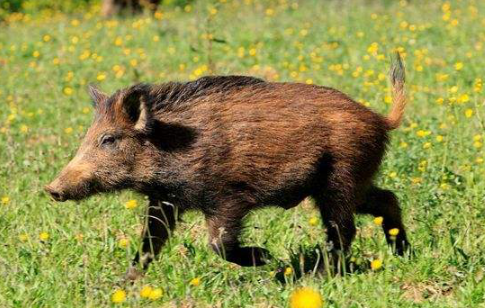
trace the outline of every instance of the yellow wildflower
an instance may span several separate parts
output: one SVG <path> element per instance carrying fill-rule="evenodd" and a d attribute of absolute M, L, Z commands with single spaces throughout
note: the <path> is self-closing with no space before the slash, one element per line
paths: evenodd
<path fill-rule="evenodd" d="M 123 43 L 123 42 L 122 38 L 118 36 L 115 40 L 114 44 L 117 46 L 121 46 Z"/>
<path fill-rule="evenodd" d="M 143 298 L 149 298 L 151 293 L 152 293 L 153 289 L 151 286 L 146 285 L 145 287 L 144 285 L 140 291 L 140 296 Z"/>
<path fill-rule="evenodd" d="M 293 273 L 293 269 L 291 267 L 287 267 L 284 272 L 284 275 L 287 276 L 292 275 Z"/>
<path fill-rule="evenodd" d="M 23 124 L 22 126 L 21 124 L 20 131 L 23 133 L 27 133 L 29 131 L 29 127 L 27 125 Z"/>
<path fill-rule="evenodd" d="M 429 135 L 430 134 L 432 133 L 429 131 L 422 130 L 418 130 L 416 134 L 419 137 L 425 137 Z"/>
<path fill-rule="evenodd" d="M 476 135 L 475 135 L 473 139 L 474 141 L 474 143 L 473 144 L 475 148 L 481 148 L 483 146 L 482 141 L 482 136 L 478 134 Z"/>
<path fill-rule="evenodd" d="M 102 73 L 99 73 L 97 76 L 97 80 L 100 81 L 102 81 L 106 79 L 106 74 Z"/>
<path fill-rule="evenodd" d="M 373 221 L 374 223 L 375 224 L 379 226 L 382 225 L 384 218 L 381 216 L 377 216 L 379 217 L 375 217 Z"/>
<path fill-rule="evenodd" d="M 481 78 L 477 78 L 475 81 L 474 86 L 474 92 L 481 92 L 483 85 L 482 79 Z"/>
<path fill-rule="evenodd" d="M 303 287 L 297 289 L 293 291 L 290 297 L 290 308 L 320 308 L 323 304 L 323 300 L 320 294 L 315 290 L 308 287 Z"/>
<path fill-rule="evenodd" d="M 163 13 L 159 11 L 157 11 L 156 13 L 155 11 L 154 17 L 158 20 L 164 19 L 163 18 Z"/>
<path fill-rule="evenodd" d="M 375 271 L 380 269 L 382 266 L 382 260 L 378 259 L 376 259 L 371 262 L 371 269 Z"/>
<path fill-rule="evenodd" d="M 126 238 L 121 238 L 118 242 L 118 247 L 122 248 L 126 248 L 128 245 L 129 244 L 129 240 Z"/>
<path fill-rule="evenodd" d="M 137 200 L 131 199 L 133 200 L 130 200 L 125 203 L 125 207 L 128 209 L 133 209 L 137 207 L 138 205 Z"/>
<path fill-rule="evenodd" d="M 149 298 L 152 300 L 157 300 L 161 298 L 163 294 L 163 292 L 161 288 L 157 288 L 153 289 L 149 295 Z"/>
<path fill-rule="evenodd" d="M 195 286 L 195 287 L 199 286 L 201 282 L 200 278 L 196 277 L 192 279 L 189 283 L 191 286 Z"/>
<path fill-rule="evenodd" d="M 318 223 L 318 219 L 317 217 L 313 217 L 309 219 L 309 224 L 312 226 L 316 226 Z"/>
<path fill-rule="evenodd" d="M 469 94 L 465 94 L 461 95 L 457 100 L 459 103 L 465 103 L 469 101 L 470 99 L 468 95 Z"/>
<path fill-rule="evenodd" d="M 449 189 L 449 184 L 447 183 L 441 183 L 440 186 L 441 189 L 445 190 Z"/>
<path fill-rule="evenodd" d="M 442 6 L 442 8 L 441 6 L 443 12 L 448 12 L 450 10 L 451 6 L 449 2 L 445 2 Z"/>
<path fill-rule="evenodd" d="M 112 302 L 117 304 L 119 303 L 123 303 L 126 299 L 126 293 L 124 290 L 120 289 L 118 289 L 112 294 L 111 298 Z"/>
<path fill-rule="evenodd" d="M 437 75 L 436 73 L 436 80 L 439 81 L 446 81 L 448 79 L 449 75 L 447 74 L 438 73 Z"/>
<path fill-rule="evenodd" d="M 65 87 L 63 91 L 64 94 L 67 95 L 67 96 L 72 95 L 73 91 L 73 89 L 69 87 Z"/>
<path fill-rule="evenodd" d="M 422 178 L 418 177 L 415 177 L 411 179 L 411 182 L 414 184 L 418 184 L 422 182 Z"/>
<path fill-rule="evenodd" d="M 41 232 L 39 235 L 39 239 L 44 242 L 48 240 L 50 237 L 49 233 L 45 232 Z"/>
<path fill-rule="evenodd" d="M 10 202 L 10 198 L 7 196 L 3 196 L 0 201 L 2 203 L 0 204 L 6 205 Z"/>

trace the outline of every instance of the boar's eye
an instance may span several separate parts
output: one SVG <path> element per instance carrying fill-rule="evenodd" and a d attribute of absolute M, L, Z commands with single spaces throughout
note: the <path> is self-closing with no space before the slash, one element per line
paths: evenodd
<path fill-rule="evenodd" d="M 107 135 L 102 136 L 100 140 L 100 145 L 103 146 L 111 146 L 115 143 L 116 139 L 113 135 L 111 135 L 107 134 Z"/>

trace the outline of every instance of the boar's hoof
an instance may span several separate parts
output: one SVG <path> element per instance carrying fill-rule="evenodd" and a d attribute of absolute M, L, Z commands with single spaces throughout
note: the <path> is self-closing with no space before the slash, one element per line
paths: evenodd
<path fill-rule="evenodd" d="M 396 240 L 394 245 L 393 247 L 393 251 L 396 255 L 400 256 L 404 256 L 407 252 L 411 256 L 413 256 L 414 252 L 411 247 L 409 243 L 406 239 L 402 239 L 400 240 Z"/>
<path fill-rule="evenodd" d="M 125 275 L 125 281 L 128 282 L 133 282 L 143 277 L 144 275 L 144 273 L 133 266 L 129 267 Z"/>

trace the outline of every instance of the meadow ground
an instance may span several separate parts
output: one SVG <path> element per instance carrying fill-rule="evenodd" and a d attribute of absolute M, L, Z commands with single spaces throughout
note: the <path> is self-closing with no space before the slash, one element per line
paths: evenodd
<path fill-rule="evenodd" d="M 103 20 L 98 17 L 99 5 L 86 11 L 67 15 L 46 11 L 31 15 L 16 14 L 8 16 L 0 32 L 0 307 L 95 307 L 112 305 L 112 294 L 120 287 L 127 293 L 121 306 L 214 307 L 287 307 L 290 294 L 299 286 L 309 286 L 321 293 L 325 307 L 485 307 L 485 194 L 484 131 L 485 1 L 325 1 L 227 1 L 214 2 L 199 1 L 181 8 L 163 7 L 155 15 Z M 156 82 L 194 79 L 205 74 L 251 74 L 272 80 L 305 82 L 336 87 L 379 112 L 388 112 L 390 103 L 387 74 L 390 65 L 389 56 L 396 48 L 403 54 L 407 68 L 410 103 L 403 126 L 392 134 L 392 141 L 378 181 L 380 185 L 396 192 L 401 200 L 405 222 L 415 251 L 415 257 L 394 257 L 389 251 L 380 228 L 368 217 L 358 217 L 358 232 L 352 251 L 356 262 L 366 265 L 373 260 L 383 261 L 380 269 L 364 269 L 356 273 L 334 277 L 307 274 L 296 280 L 288 269 L 283 283 L 275 278 L 278 262 L 259 268 L 240 268 L 225 262 L 208 250 L 204 223 L 199 213 L 189 213 L 144 279 L 132 286 L 120 285 L 120 279 L 138 247 L 145 199 L 131 192 L 96 196 L 81 202 L 54 203 L 42 190 L 72 155 L 93 117 L 85 85 L 97 82 L 104 91 L 111 92 L 139 81 Z M 317 213 L 309 200 L 293 210 L 266 209 L 250 216 L 243 242 L 267 247 L 286 266 L 302 252 L 309 253 L 314 245 L 324 243 L 325 236 Z M 146 285 L 163 291 L 148 298 L 141 297 L 140 290 Z"/>

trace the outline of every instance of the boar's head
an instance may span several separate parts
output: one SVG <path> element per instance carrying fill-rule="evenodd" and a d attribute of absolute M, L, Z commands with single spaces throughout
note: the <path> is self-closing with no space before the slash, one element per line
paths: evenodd
<path fill-rule="evenodd" d="M 99 192 L 112 191 L 127 188 L 134 188 L 141 183 L 150 182 L 156 171 L 159 159 L 156 147 L 151 141 L 150 132 L 152 124 L 151 113 L 146 102 L 150 94 L 151 86 L 140 84 L 124 90 L 119 91 L 110 97 L 91 86 L 89 92 L 95 106 L 95 118 L 75 156 L 61 172 L 53 182 L 46 186 L 46 189 L 56 201 L 79 200 Z"/>

